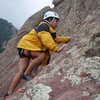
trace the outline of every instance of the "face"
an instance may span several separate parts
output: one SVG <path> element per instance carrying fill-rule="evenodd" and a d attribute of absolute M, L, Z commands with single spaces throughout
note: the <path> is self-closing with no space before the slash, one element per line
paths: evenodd
<path fill-rule="evenodd" d="M 55 19 L 52 25 L 54 29 L 58 27 L 58 24 L 59 20 L 57 19 Z"/>

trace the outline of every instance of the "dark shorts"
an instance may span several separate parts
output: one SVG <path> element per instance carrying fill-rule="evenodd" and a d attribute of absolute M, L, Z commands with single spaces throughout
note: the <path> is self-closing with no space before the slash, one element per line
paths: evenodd
<path fill-rule="evenodd" d="M 18 54 L 20 56 L 20 58 L 28 57 L 28 58 L 31 58 L 31 55 L 30 52 L 29 53 L 28 55 L 26 55 L 24 54 L 24 49 L 21 48 L 17 48 L 18 51 Z M 45 51 L 40 51 L 41 52 L 47 53 L 48 52 L 48 50 L 45 50 Z M 30 51 L 30 50 L 29 51 Z"/>
<path fill-rule="evenodd" d="M 20 48 L 17 48 L 18 52 L 18 54 L 20 57 L 21 58 L 27 57 L 30 58 L 30 55 L 25 55 L 24 53 L 24 49 Z"/>

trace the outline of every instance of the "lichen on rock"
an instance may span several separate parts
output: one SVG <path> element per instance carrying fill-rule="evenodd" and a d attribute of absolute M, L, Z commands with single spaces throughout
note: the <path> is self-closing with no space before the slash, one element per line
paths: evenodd
<path fill-rule="evenodd" d="M 28 98 L 27 95 L 30 95 L 32 99 L 33 100 L 49 100 L 49 94 L 52 90 L 51 87 L 45 85 L 41 83 L 39 84 L 37 84 L 29 89 L 29 90 L 26 91 L 22 99 L 22 100 L 26 100 L 26 98 Z M 28 100 L 29 99 L 27 99 L 27 100 Z"/>
<path fill-rule="evenodd" d="M 100 100 L 100 94 L 97 94 L 95 100 Z"/>

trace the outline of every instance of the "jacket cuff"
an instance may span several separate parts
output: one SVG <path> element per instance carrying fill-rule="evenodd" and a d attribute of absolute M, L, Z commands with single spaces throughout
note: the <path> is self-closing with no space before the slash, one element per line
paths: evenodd
<path fill-rule="evenodd" d="M 66 42 L 64 43 L 66 43 L 71 40 L 71 39 L 72 38 L 67 36 L 66 38 Z"/>
<path fill-rule="evenodd" d="M 59 47 L 55 47 L 54 50 L 54 52 L 57 52 L 58 48 Z"/>

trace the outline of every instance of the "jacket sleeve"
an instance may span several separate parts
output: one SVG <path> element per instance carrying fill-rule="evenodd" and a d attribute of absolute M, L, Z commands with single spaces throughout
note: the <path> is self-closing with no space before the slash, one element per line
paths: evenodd
<path fill-rule="evenodd" d="M 68 43 L 66 42 L 70 41 L 71 37 L 67 36 L 59 36 L 57 35 L 55 39 L 55 42 L 60 43 Z"/>
<path fill-rule="evenodd" d="M 45 47 L 50 50 L 56 52 L 58 48 L 50 33 L 46 31 L 42 31 L 38 33 L 38 35 L 42 42 Z"/>

